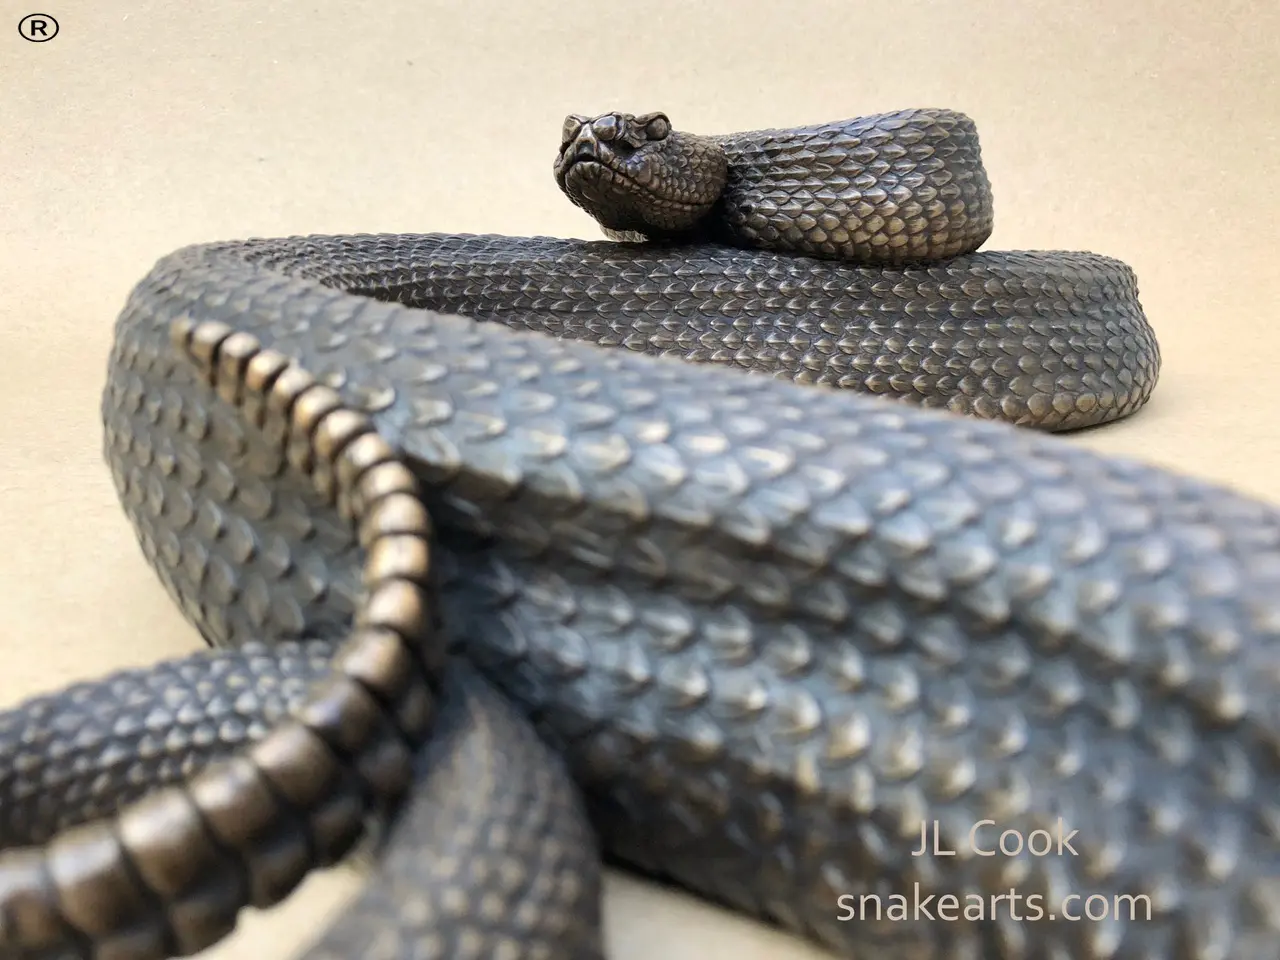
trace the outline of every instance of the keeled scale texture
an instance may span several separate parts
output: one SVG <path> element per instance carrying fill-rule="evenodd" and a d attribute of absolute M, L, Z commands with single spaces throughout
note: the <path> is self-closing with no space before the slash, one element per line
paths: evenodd
<path fill-rule="evenodd" d="M 580 799 L 564 775 L 561 763 L 523 720 L 472 671 L 459 669 L 450 683 L 439 730 L 424 753 L 419 787 L 389 834 L 373 880 L 346 917 L 303 953 L 302 960 L 408 960 L 412 958 L 475 958 L 479 960 L 603 960 L 600 938 L 599 850 L 583 816 Z"/>
<path fill-rule="evenodd" d="M 418 786 L 410 803 L 398 812 L 376 847 L 382 851 L 374 880 L 354 911 L 307 948 L 302 960 L 398 960 L 419 956 L 534 957 L 599 960 L 599 856 L 594 836 L 584 826 L 579 801 L 556 758 L 471 670 L 458 666 L 449 676 L 435 738 L 419 762 Z M 258 739 L 302 702 L 310 685 L 324 678 L 333 646 L 315 641 L 215 650 L 81 684 L 52 697 L 37 698 L 0 715 L 0 749 L 13 761 L 0 779 L 1 847 L 44 842 L 55 830 L 101 817 L 161 785 L 176 783 Z M 476 896 L 475 924 L 441 923 L 456 907 L 459 884 Z M 430 883 L 422 883 L 423 851 L 429 851 Z M 571 956 L 562 951 L 566 939 L 581 945 Z M 54 953 L 45 960 L 72 960 L 74 953 Z M 519 896 L 529 886 L 540 892 L 536 898 Z"/>
<path fill-rule="evenodd" d="M 976 124 L 966 115 L 945 109 L 913 109 L 805 127 L 745 132 L 711 138 L 722 145 L 729 163 L 729 177 L 722 199 L 722 238 L 736 245 L 875 263 L 947 258 L 976 250 L 992 233 L 994 209 L 991 186 L 982 163 Z"/>
<path fill-rule="evenodd" d="M 288 241 L 185 251 L 163 262 L 136 291 L 121 321 L 105 405 L 112 467 L 144 547 L 177 600 L 216 644 L 331 630 L 347 616 L 357 556 L 320 515 L 305 512 L 237 423 L 167 355 L 166 324 L 181 315 L 226 319 L 320 372 L 405 449 L 427 486 L 447 569 L 443 611 L 460 648 L 535 721 L 587 788 L 606 846 L 616 855 L 824 941 L 845 956 L 880 943 L 896 958 L 1268 958 L 1280 948 L 1280 808 L 1276 807 L 1280 604 L 1280 516 L 1270 508 L 1219 489 L 1017 431 L 867 399 L 531 335 L 344 295 L 243 263 L 242 256 L 389 299 L 423 282 L 422 238 Z M 909 895 L 915 881 L 927 891 L 1105 894 L 1150 895 L 1156 917 L 1135 923 L 839 922 L 836 896 L 871 890 Z M 979 818 L 1027 831 L 1062 816 L 1077 833 L 1075 858 L 910 858 L 922 821 L 938 820 L 952 848 Z M 504 277 L 476 270 L 475 297 L 528 295 L 523 271 Z M 608 280 L 568 296 L 607 301 Z M 201 533 L 202 515 L 236 536 Z"/>
<path fill-rule="evenodd" d="M 769 374 L 776 378 L 872 393 L 958 413 L 1049 430 L 1075 429 L 1127 416 L 1147 402 L 1161 367 L 1158 345 L 1139 304 L 1133 270 L 1119 261 L 1094 254 L 1063 252 L 980 252 L 925 267 L 871 268 L 731 248 L 634 246 L 537 238 L 427 235 L 416 237 L 307 238 L 308 252 L 334 271 L 332 282 L 352 291 L 609 346 Z M 273 263 L 273 246 L 250 246 L 253 257 Z"/>
<path fill-rule="evenodd" d="M 159 785 L 180 782 L 212 759 L 225 756 L 259 737 L 300 702 L 309 684 L 323 676 L 328 662 L 329 645 L 286 643 L 268 649 L 259 644 L 177 659 L 143 669 L 121 671 L 101 680 L 77 684 L 55 695 L 38 697 L 0 715 L 0 753 L 7 761 L 0 773 L 0 848 L 45 842 L 57 830 L 114 813 L 120 802 L 133 800 Z"/>

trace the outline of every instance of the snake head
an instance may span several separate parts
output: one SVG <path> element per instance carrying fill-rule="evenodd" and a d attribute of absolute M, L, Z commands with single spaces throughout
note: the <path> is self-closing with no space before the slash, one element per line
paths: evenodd
<path fill-rule="evenodd" d="M 689 233 L 705 218 L 717 201 L 727 180 L 728 164 L 722 147 L 711 139 L 674 131 L 666 114 L 658 112 L 637 115 L 615 112 L 593 117 L 571 115 L 566 118 L 554 169 L 557 182 L 571 201 L 595 218 L 609 235 L 622 235 L 621 239 L 653 239 L 678 237 Z"/>

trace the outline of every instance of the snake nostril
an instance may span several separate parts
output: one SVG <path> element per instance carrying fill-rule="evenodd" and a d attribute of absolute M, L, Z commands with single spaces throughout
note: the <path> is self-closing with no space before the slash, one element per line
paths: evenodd
<path fill-rule="evenodd" d="M 590 127 L 585 127 L 577 136 L 570 149 L 570 155 L 575 160 L 600 160 L 600 142 Z"/>

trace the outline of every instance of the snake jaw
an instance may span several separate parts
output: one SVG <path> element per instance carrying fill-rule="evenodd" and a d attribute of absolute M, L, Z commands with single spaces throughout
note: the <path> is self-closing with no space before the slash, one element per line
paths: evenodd
<path fill-rule="evenodd" d="M 671 238 L 691 234 L 714 207 L 727 181 L 728 164 L 722 148 L 711 140 L 673 131 L 667 115 L 658 112 L 640 115 L 609 113 L 591 119 L 575 114 L 566 118 L 555 166 L 556 182 L 573 203 L 588 212 L 608 234 L 632 234 L 641 239 Z"/>

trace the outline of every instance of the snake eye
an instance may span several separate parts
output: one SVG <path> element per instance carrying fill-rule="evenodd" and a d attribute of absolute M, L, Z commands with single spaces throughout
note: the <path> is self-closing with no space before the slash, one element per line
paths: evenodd
<path fill-rule="evenodd" d="M 649 140 L 663 140 L 670 134 L 671 130 L 670 123 L 666 115 L 658 114 L 651 117 L 645 125 L 645 133 Z"/>
<path fill-rule="evenodd" d="M 609 113 L 590 122 L 593 131 L 599 140 L 607 142 L 612 141 L 617 138 L 620 132 L 619 127 L 619 118 Z"/>
<path fill-rule="evenodd" d="M 573 140 L 578 134 L 588 119 L 580 115 L 568 115 L 565 120 L 562 129 L 562 145 L 567 144 Z"/>

